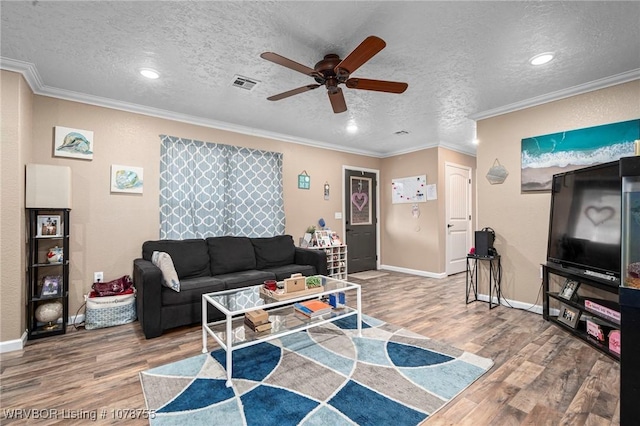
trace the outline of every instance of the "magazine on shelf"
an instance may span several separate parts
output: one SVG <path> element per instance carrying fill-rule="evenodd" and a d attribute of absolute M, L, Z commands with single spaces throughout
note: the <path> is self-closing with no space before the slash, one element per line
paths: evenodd
<path fill-rule="evenodd" d="M 331 312 L 332 306 L 320 300 L 309 300 L 294 304 L 294 309 L 299 312 L 309 317 L 314 317 L 322 315 Z"/>

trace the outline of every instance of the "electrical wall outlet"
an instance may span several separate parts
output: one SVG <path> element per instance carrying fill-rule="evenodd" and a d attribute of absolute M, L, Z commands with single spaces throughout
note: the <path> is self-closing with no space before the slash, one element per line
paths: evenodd
<path fill-rule="evenodd" d="M 103 272 L 94 272 L 94 283 L 97 282 L 103 282 Z"/>

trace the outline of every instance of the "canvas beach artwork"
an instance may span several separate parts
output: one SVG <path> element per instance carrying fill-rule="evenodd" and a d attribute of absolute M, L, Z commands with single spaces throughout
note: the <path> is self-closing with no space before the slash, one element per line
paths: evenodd
<path fill-rule="evenodd" d="M 560 173 L 617 160 L 622 157 L 634 155 L 634 141 L 640 139 L 640 119 L 628 121 L 522 139 L 521 144 L 521 191 L 549 191 L 551 187 L 551 181 L 554 174 Z"/>
<path fill-rule="evenodd" d="M 56 126 L 55 128 L 54 143 L 54 156 L 61 157 L 66 157 L 90 160 L 93 160 L 93 153 L 94 137 L 92 131 Z"/>
<path fill-rule="evenodd" d="M 119 165 L 111 165 L 111 192 L 136 193 L 143 193 L 143 168 Z"/>

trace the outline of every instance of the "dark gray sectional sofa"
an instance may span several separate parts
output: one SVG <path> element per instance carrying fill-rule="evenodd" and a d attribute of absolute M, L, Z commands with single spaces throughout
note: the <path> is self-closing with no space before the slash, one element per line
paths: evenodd
<path fill-rule="evenodd" d="M 265 238 L 230 237 L 212 237 L 204 239 L 147 241 L 142 245 L 142 258 L 135 259 L 133 265 L 133 278 L 137 293 L 137 314 L 147 339 L 160 336 L 167 329 L 201 322 L 201 294 L 261 284 L 266 280 L 273 279 L 280 281 L 298 272 L 306 276 L 327 274 L 327 264 L 325 251 L 296 248 L 290 235 Z M 167 252 L 171 257 L 180 282 L 180 293 L 162 285 L 162 271 L 150 261 L 154 251 Z M 209 321 L 224 318 L 220 312 L 209 307 Z"/>

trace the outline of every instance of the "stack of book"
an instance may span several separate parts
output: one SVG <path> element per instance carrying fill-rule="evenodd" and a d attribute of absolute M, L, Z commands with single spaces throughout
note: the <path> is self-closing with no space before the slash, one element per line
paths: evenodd
<path fill-rule="evenodd" d="M 266 331 L 271 330 L 271 324 L 269 320 L 268 313 L 261 309 L 259 310 L 253 311 L 245 313 L 245 317 L 244 319 L 245 325 L 255 332 L 262 332 Z"/>
<path fill-rule="evenodd" d="M 308 300 L 310 301 L 305 301 L 294 304 L 294 309 L 298 312 L 306 316 L 311 318 L 315 317 L 331 312 L 332 306 L 320 300 Z"/>

